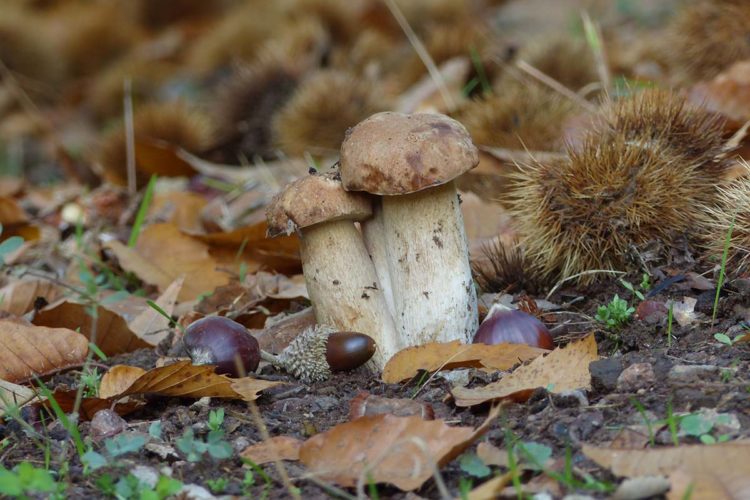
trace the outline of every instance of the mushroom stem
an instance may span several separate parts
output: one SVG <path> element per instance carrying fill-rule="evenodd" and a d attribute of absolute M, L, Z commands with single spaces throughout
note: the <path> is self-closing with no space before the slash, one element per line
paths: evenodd
<path fill-rule="evenodd" d="M 389 311 L 386 300 L 361 235 L 351 220 L 339 220 L 314 225 L 303 229 L 300 248 L 304 274 L 309 295 L 318 323 L 328 325 L 338 330 L 360 332 L 370 336 L 375 342 L 377 347 L 371 363 L 378 369 L 382 369 L 386 361 L 399 349 L 395 326 Z"/>
<path fill-rule="evenodd" d="M 373 216 L 369 219 L 360 223 L 362 228 L 362 232 L 366 248 L 375 267 L 376 274 L 384 294 L 388 309 L 392 317 L 395 318 L 395 308 L 391 280 L 389 272 L 387 250 L 387 244 L 382 212 L 382 202 L 380 197 L 373 197 Z"/>
<path fill-rule="evenodd" d="M 477 300 L 468 257 L 468 245 L 454 181 L 443 185 L 406 195 L 383 197 L 382 208 L 389 271 L 395 307 L 394 319 L 403 346 L 421 345 L 425 343 L 458 340 L 469 343 L 478 326 Z"/>

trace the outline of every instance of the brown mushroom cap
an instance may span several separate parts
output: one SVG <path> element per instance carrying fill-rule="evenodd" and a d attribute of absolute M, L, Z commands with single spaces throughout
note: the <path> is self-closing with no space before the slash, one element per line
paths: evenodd
<path fill-rule="evenodd" d="M 372 214 L 371 202 L 368 196 L 360 193 L 351 193 L 344 190 L 340 181 L 332 174 L 317 174 L 303 177 L 289 184 L 283 191 L 276 195 L 267 208 L 266 213 L 268 225 L 267 233 L 271 238 L 283 234 L 290 234 L 298 228 L 303 228 L 324 222 L 349 219 L 355 221 L 359 221 L 369 218 Z"/>
<path fill-rule="evenodd" d="M 341 177 L 344 188 L 351 191 L 363 191 L 380 195 L 397 195 L 411 193 L 449 182 L 461 174 L 475 167 L 479 163 L 478 150 L 474 145 L 468 132 L 462 124 L 444 115 L 423 113 L 407 114 L 392 112 L 383 112 L 371 116 L 348 131 L 341 149 Z"/>

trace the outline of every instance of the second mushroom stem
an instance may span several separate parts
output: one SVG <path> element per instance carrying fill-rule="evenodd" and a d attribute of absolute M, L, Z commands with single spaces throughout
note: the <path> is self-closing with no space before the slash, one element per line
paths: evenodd
<path fill-rule="evenodd" d="M 314 307 L 318 323 L 346 330 L 362 332 L 373 338 L 378 347 L 372 361 L 380 370 L 391 355 L 398 351 L 399 346 L 394 344 L 397 338 L 395 326 L 381 285 L 360 233 L 350 220 L 341 220 L 317 225 L 304 229 L 300 247 L 302 259 L 306 264 L 303 269 L 310 299 Z"/>

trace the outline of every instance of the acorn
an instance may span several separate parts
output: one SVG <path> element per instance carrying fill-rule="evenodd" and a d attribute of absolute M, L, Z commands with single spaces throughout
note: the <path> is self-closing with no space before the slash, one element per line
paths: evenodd
<path fill-rule="evenodd" d="M 750 41 L 748 37 L 748 26 L 750 26 L 750 3 L 744 0 L 700 0 L 687 3 L 675 17 L 669 28 L 665 50 L 688 81 L 710 79 L 732 64 L 750 57 Z"/>
<path fill-rule="evenodd" d="M 240 377 L 253 372 L 257 369 L 261 357 L 259 343 L 248 331 L 244 326 L 228 318 L 220 316 L 209 316 L 191 323 L 186 329 L 183 336 L 183 343 L 194 365 L 212 364 L 217 366 L 215 372 L 219 374 L 226 374 L 232 377 Z"/>
<path fill-rule="evenodd" d="M 490 345 L 505 343 L 518 344 L 524 344 L 550 350 L 554 348 L 554 342 L 548 329 L 538 318 L 519 310 L 509 308 L 498 303 L 494 304 L 474 335 L 473 343 L 480 343 Z"/>
<path fill-rule="evenodd" d="M 374 341 L 369 336 L 355 332 L 338 332 L 328 326 L 316 325 L 305 330 L 299 335 L 278 355 L 262 352 L 261 356 L 263 360 L 283 369 L 295 377 L 306 383 L 320 381 L 328 379 L 332 372 L 353 370 L 367 362 L 373 355 L 376 347 Z"/>
<path fill-rule="evenodd" d="M 593 129 L 577 147 L 569 146 L 566 158 L 552 163 L 533 162 L 523 166 L 515 175 L 508 201 L 510 212 L 517 222 L 522 244 L 536 271 L 547 280 L 554 281 L 576 275 L 579 282 L 589 283 L 602 275 L 593 273 L 580 274 L 590 270 L 628 270 L 632 250 L 654 241 L 663 242 L 668 250 L 686 237 L 695 239 L 694 226 L 716 198 L 716 185 L 727 167 L 722 158 L 722 123 L 701 109 L 690 106 L 683 99 L 665 91 L 650 89 L 604 108 Z"/>

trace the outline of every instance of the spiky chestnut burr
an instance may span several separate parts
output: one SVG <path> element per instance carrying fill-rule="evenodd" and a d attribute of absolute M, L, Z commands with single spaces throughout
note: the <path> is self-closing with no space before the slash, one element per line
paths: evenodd
<path fill-rule="evenodd" d="M 673 60 L 677 70 L 682 72 L 686 80 L 692 81 L 711 78 L 733 63 L 750 57 L 750 41 L 748 37 L 748 26 L 750 26 L 750 4 L 745 0 L 699 0 L 694 2 L 688 2 L 675 18 L 669 29 L 668 43 L 665 48 L 669 58 Z"/>
<path fill-rule="evenodd" d="M 491 95 L 473 100 L 466 105 L 457 113 L 456 118 L 469 130 L 474 142 L 485 146 L 548 151 L 559 149 L 562 145 L 562 123 L 574 109 L 573 104 L 559 95 L 535 84 L 523 85 L 516 83 L 506 87 Z"/>
<path fill-rule="evenodd" d="M 326 380 L 330 377 L 333 371 L 342 371 L 354 369 L 368 361 L 375 351 L 375 345 L 371 338 L 363 334 L 352 332 L 338 332 L 333 328 L 323 325 L 316 325 L 305 330 L 298 336 L 279 354 L 275 355 L 262 351 L 260 356 L 263 360 L 283 369 L 295 377 L 306 383 Z"/>
<path fill-rule="evenodd" d="M 279 112 L 272 118 L 272 128 L 275 141 L 287 154 L 300 156 L 307 152 L 317 155 L 331 154 L 336 152 L 344 138 L 346 130 L 372 114 L 389 107 L 377 85 L 370 81 L 361 79 L 345 71 L 333 70 L 322 70 L 313 74 L 301 84 Z"/>
<path fill-rule="evenodd" d="M 522 244 L 537 269 L 550 281 L 573 276 L 591 270 L 626 269 L 632 249 L 655 240 L 673 247 L 682 236 L 695 239 L 691 231 L 710 205 L 715 202 L 716 185 L 727 165 L 720 159 L 723 141 L 721 123 L 698 108 L 691 107 L 682 99 L 664 91 L 646 91 L 610 106 L 601 113 L 594 128 L 578 146 L 569 148 L 567 157 L 555 164 L 534 163 L 523 167 L 515 177 L 509 200 L 510 210 L 517 221 Z M 597 274 L 584 274 L 577 277 L 579 282 L 589 282 L 597 278 Z"/>

